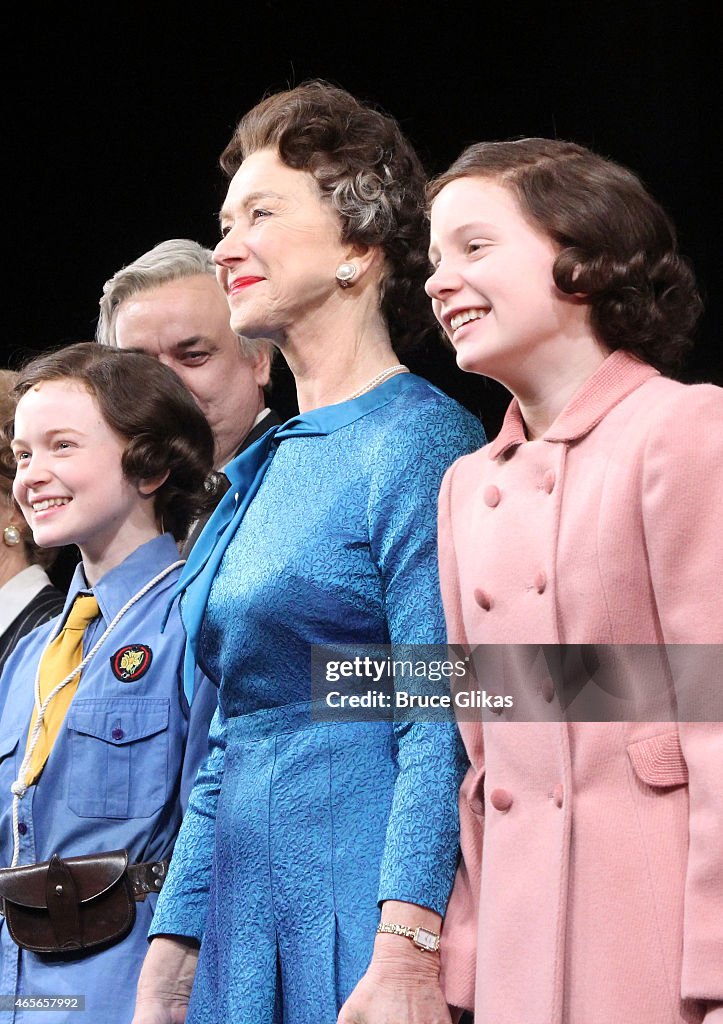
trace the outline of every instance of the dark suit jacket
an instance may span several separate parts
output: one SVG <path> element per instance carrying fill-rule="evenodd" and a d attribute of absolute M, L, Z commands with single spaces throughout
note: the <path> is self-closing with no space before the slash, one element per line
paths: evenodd
<path fill-rule="evenodd" d="M 265 414 L 259 422 L 254 426 L 241 443 L 234 454 L 235 457 L 264 435 L 272 426 L 280 425 L 282 421 L 273 409 L 266 409 Z"/>
<path fill-rule="evenodd" d="M 279 425 L 282 421 L 274 410 L 268 408 L 264 416 L 251 430 L 244 439 L 234 454 L 234 458 L 260 438 L 273 426 Z M 212 507 L 207 513 L 197 520 L 189 536 L 180 548 L 181 557 L 186 558 L 196 541 L 213 511 Z M 214 506 L 218 504 L 229 485 L 222 473 L 222 481 L 216 492 Z"/>
<path fill-rule="evenodd" d="M 62 611 L 65 600 L 63 593 L 52 585 L 48 585 L 38 592 L 10 624 L 0 638 L 0 674 L 7 658 L 20 639 L 36 627 L 50 620 Z"/>

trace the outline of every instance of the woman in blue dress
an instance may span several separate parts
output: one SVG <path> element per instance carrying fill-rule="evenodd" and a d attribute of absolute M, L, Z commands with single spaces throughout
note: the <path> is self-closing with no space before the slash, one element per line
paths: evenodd
<path fill-rule="evenodd" d="M 270 432 L 226 468 L 231 487 L 194 550 L 184 573 L 182 611 L 191 653 L 220 688 L 209 759 L 198 777 L 153 925 L 153 939 L 139 987 L 135 1024 L 232 1021 L 236 1024 L 388 1024 L 445 1024 L 450 1018 L 438 984 L 437 938 L 455 870 L 458 838 L 457 791 L 464 764 L 451 722 L 321 721 L 310 698 L 312 645 L 437 644 L 445 641 L 437 572 L 436 498 L 445 467 L 484 442 L 481 425 L 468 412 L 401 364 L 397 353 L 428 325 L 422 285 L 427 271 L 422 166 L 395 121 L 323 82 L 313 82 L 264 100 L 243 118 L 220 160 L 230 179 L 215 256 L 235 329 L 246 336 L 270 338 L 283 353 L 296 379 L 300 415 Z"/>

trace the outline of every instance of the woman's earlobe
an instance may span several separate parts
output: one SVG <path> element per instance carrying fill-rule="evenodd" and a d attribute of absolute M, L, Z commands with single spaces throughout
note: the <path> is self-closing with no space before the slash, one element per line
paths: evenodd
<path fill-rule="evenodd" d="M 363 278 L 371 269 L 379 267 L 380 269 L 384 266 L 385 256 L 383 251 L 379 246 L 371 245 L 364 243 L 355 243 L 347 254 L 346 261 L 352 263 L 357 269 L 357 274 L 358 278 Z"/>

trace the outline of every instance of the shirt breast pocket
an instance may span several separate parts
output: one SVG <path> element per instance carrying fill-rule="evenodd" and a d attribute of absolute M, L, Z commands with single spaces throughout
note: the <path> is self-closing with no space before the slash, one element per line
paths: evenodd
<path fill-rule="evenodd" d="M 138 818 L 151 816 L 161 808 L 168 798 L 169 718 L 169 698 L 124 698 L 85 699 L 73 700 L 66 719 L 71 751 L 68 785 L 68 807 L 80 817 Z"/>
<path fill-rule="evenodd" d="M 16 764 L 17 759 L 15 755 L 18 747 L 19 739 L 17 732 L 11 732 L 11 733 L 0 736 L 0 792 L 7 793 L 10 785 L 15 780 L 17 769 L 20 766 Z"/>

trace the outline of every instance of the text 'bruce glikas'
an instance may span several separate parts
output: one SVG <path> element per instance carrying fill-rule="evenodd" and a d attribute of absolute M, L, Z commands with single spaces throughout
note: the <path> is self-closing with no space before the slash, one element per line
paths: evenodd
<path fill-rule="evenodd" d="M 458 707 L 459 708 L 476 708 L 499 709 L 513 707 L 513 697 L 509 695 L 504 696 L 489 694 L 483 690 L 467 690 L 458 692 L 453 695 L 447 693 L 421 694 L 410 693 L 403 690 L 398 690 L 391 694 L 384 691 L 370 690 L 360 694 L 345 694 L 338 691 L 330 691 L 325 698 L 328 707 L 336 709 L 342 708 L 359 709 L 365 708 L 396 709 L 429 709 Z"/>

